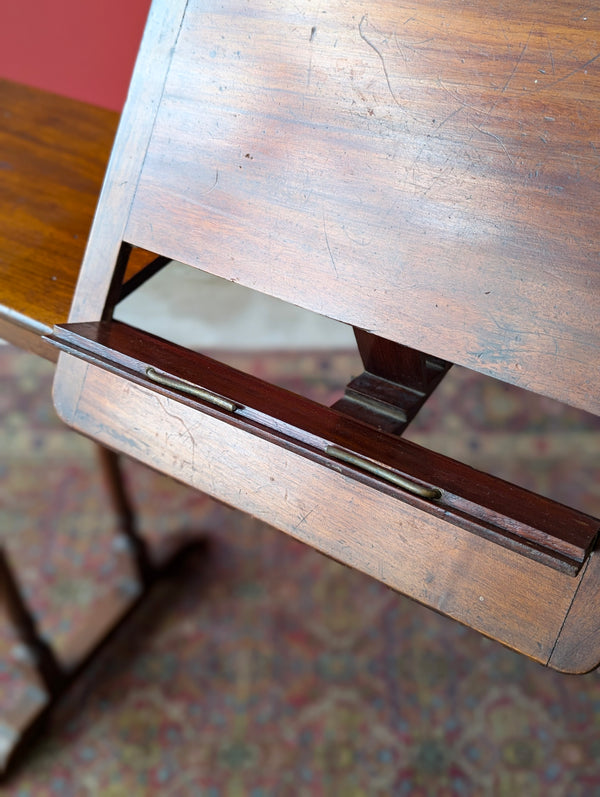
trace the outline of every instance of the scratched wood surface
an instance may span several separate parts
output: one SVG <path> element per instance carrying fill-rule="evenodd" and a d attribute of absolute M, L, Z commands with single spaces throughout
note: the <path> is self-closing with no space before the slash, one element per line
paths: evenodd
<path fill-rule="evenodd" d="M 600 160 L 600 10 L 574 0 L 506 4 L 503 0 L 479 0 L 459 5 L 449 0 L 420 0 L 414 3 L 341 1 L 327 3 L 219 0 L 190 0 L 176 45 L 124 237 L 134 243 L 419 349 L 596 412 L 600 410 L 600 305 L 598 183 Z"/>
<path fill-rule="evenodd" d="M 581 578 L 567 575 L 508 550 L 361 483 L 335 468 L 327 468 L 301 455 L 155 391 L 62 353 L 58 361 L 64 377 L 54 391 L 57 410 L 64 421 L 109 447 L 118 449 L 196 488 L 249 513 L 345 563 L 360 570 L 430 606 L 546 664 Z"/>
<path fill-rule="evenodd" d="M 93 228 L 70 319 L 73 323 L 104 319 L 116 258 L 123 241 L 169 256 L 452 362 L 456 362 L 600 413 L 598 232 L 599 12 L 575 2 L 511 4 L 476 0 L 457 6 L 447 0 L 419 0 L 416 4 L 255 0 L 246 4 L 225 0 L 155 0 Z M 344 471 L 242 429 L 127 377 L 60 355 L 54 398 L 62 418 L 79 430 L 254 515 L 427 604 L 543 662 L 575 672 L 600 661 L 600 632 L 587 614 L 598 596 L 596 552 L 575 576 L 564 574 L 372 488 Z"/>
<path fill-rule="evenodd" d="M 55 328 L 52 339 L 62 349 L 130 380 L 157 387 L 147 374 L 148 367 L 165 376 L 200 386 L 211 394 L 226 397 L 226 422 L 233 423 L 253 434 L 263 434 L 276 445 L 299 447 L 304 453 L 330 464 L 328 447 L 333 446 L 383 465 L 413 484 L 436 488 L 440 494 L 432 501 L 376 477 L 377 489 L 390 491 L 401 500 L 413 501 L 421 511 L 431 513 L 504 546 L 563 571 L 576 574 L 588 556 L 597 537 L 600 521 L 424 448 L 375 427 L 359 422 L 336 409 L 331 409 L 222 364 L 215 360 L 162 340 L 124 324 L 115 321 L 65 325 Z M 223 412 L 181 392 L 176 390 L 176 397 L 201 412 Z"/>

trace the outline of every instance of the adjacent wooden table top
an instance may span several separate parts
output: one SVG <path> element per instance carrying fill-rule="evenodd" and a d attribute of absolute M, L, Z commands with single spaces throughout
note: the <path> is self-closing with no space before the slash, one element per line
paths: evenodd
<path fill-rule="evenodd" d="M 67 319 L 74 289 L 119 117 L 116 113 L 42 91 L 2 80 L 0 86 L 0 337 L 55 360 L 56 352 L 39 338 L 50 331 L 53 325 Z"/>

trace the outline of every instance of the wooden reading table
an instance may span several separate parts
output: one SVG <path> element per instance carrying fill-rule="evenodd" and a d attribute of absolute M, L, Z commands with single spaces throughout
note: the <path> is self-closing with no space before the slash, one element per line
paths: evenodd
<path fill-rule="evenodd" d="M 499 0 L 480 0 L 459 8 L 446 0 L 420 0 L 415 6 L 342 0 L 317 8 L 311 2 L 154 1 L 67 324 L 55 328 L 51 341 L 62 349 L 54 386 L 55 406 L 66 422 L 105 445 L 136 458 L 265 521 L 429 606 L 549 666 L 571 672 L 585 672 L 600 662 L 598 520 L 409 443 L 401 431 L 453 362 L 595 413 L 600 412 L 599 154 L 600 150 L 600 14 L 574 1 L 507 6 Z M 138 246 L 353 325 L 365 368 L 335 408 L 323 407 L 112 319 L 128 257 Z"/>
<path fill-rule="evenodd" d="M 309 2 L 154 0 L 87 247 L 69 318 L 45 339 L 61 349 L 54 386 L 55 407 L 68 424 L 112 450 L 123 452 L 250 514 L 545 665 L 567 672 L 585 672 L 600 663 L 598 520 L 403 440 L 403 430 L 453 362 L 597 414 L 600 410 L 599 170 L 600 164 L 600 13 L 574 0 L 507 5 L 499 0 L 479 0 L 459 7 L 448 0 L 421 0 L 408 6 L 387 0 L 374 4 L 343 0 L 321 5 Z M 334 407 L 324 407 L 113 319 L 113 310 L 139 249 L 178 261 L 353 325 L 365 369 Z"/>

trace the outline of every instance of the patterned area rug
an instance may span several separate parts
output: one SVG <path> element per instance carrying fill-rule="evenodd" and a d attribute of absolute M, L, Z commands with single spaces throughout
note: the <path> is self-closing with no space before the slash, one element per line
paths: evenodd
<path fill-rule="evenodd" d="M 513 795 L 572 797 L 600 794 L 600 679 L 597 673 L 571 677 L 551 672 L 335 563 L 274 530 L 226 508 L 135 463 L 127 463 L 126 476 L 141 514 L 141 526 L 156 552 L 168 550 L 179 531 L 208 536 L 206 555 L 192 557 L 172 580 L 157 585 L 149 599 L 62 700 L 47 731 L 5 788 L 14 797 L 185 795 L 213 797 L 408 795 Z M 7 547 L 46 636 L 63 652 L 93 624 L 96 604 L 115 592 L 127 596 L 135 589 L 97 471 L 94 445 L 63 428 L 53 415 L 50 399 L 51 367 L 34 357 L 0 346 L 0 541 Z M 600 424 L 594 419 L 454 368 L 408 435 L 414 439 L 600 516 Z M 291 354 L 232 358 L 236 365 L 324 401 L 332 399 L 359 365 L 354 354 Z M 0 641 L 0 733 L 23 693 L 38 689 L 15 654 L 14 638 L 4 621 Z"/>

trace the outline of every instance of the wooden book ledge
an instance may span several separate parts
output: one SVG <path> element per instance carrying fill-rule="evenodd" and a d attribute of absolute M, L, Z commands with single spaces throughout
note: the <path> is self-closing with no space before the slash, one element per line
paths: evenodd
<path fill-rule="evenodd" d="M 51 341 L 62 350 L 55 382 L 56 410 L 76 429 L 270 523 L 418 600 L 553 668 L 585 672 L 600 662 L 600 624 L 596 611 L 600 577 L 596 544 L 598 521 L 404 441 L 400 433 L 454 362 L 595 413 L 600 412 L 600 293 L 597 280 L 599 108 L 598 14 L 582 17 L 575 2 L 529 4 L 507 20 L 504 3 L 479 1 L 459 10 L 446 0 L 421 0 L 409 10 L 394 3 L 333 2 L 317 13 L 311 3 L 155 1 L 148 24 L 86 252 L 68 324 L 55 328 Z M 324 408 L 112 320 L 130 256 L 138 246 L 353 325 L 365 369 L 334 408 Z"/>

